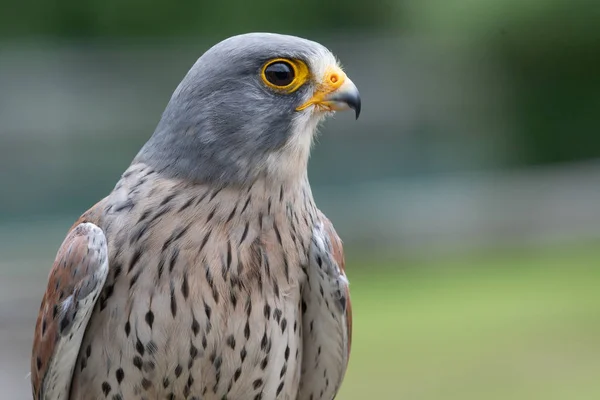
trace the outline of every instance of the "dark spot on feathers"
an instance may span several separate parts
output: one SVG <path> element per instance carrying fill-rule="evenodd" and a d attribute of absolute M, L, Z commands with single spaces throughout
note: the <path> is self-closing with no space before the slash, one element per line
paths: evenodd
<path fill-rule="evenodd" d="M 60 333 L 62 334 L 65 329 L 67 328 L 70 323 L 69 317 L 65 316 L 61 319 L 59 326 Z"/>
<path fill-rule="evenodd" d="M 240 214 L 244 214 L 243 213 L 246 209 L 250 203 L 251 199 L 251 195 L 249 195 L 240 213 Z"/>
<path fill-rule="evenodd" d="M 163 206 L 168 203 L 175 198 L 176 194 L 174 193 L 173 193 L 164 198 L 160 204 L 160 206 Z"/>
<path fill-rule="evenodd" d="M 241 238 L 240 240 L 240 244 L 243 243 L 243 242 L 247 236 L 249 228 L 249 221 L 246 221 L 245 227 Z"/>
<path fill-rule="evenodd" d="M 211 221 L 215 214 L 216 210 L 216 208 L 213 208 L 207 217 L 206 223 L 209 223 Z"/>
<path fill-rule="evenodd" d="M 124 377 L 124 370 L 121 368 L 119 368 L 116 372 L 116 377 L 118 384 L 122 384 L 121 383 Z"/>
<path fill-rule="evenodd" d="M 148 221 L 148 225 L 152 224 L 152 223 L 165 214 L 171 210 L 171 206 L 169 205 L 165 205 Z"/>
<path fill-rule="evenodd" d="M 198 199 L 196 203 L 196 205 L 200 204 L 207 196 L 209 192 L 210 191 L 207 191 L 203 193 Z"/>
<path fill-rule="evenodd" d="M 171 280 L 170 299 L 170 309 L 173 317 L 175 317 L 177 313 L 177 305 L 174 288 L 173 286 L 173 282 Z"/>
<path fill-rule="evenodd" d="M 203 241 L 202 242 L 198 251 L 198 253 L 202 252 L 203 249 L 205 245 L 206 245 L 209 238 L 212 232 L 212 231 L 209 230 L 204 237 Z"/>
<path fill-rule="evenodd" d="M 142 343 L 139 338 L 137 338 L 135 348 L 136 346 L 136 351 L 142 356 L 144 355 L 145 351 L 145 349 Z"/>
<path fill-rule="evenodd" d="M 230 335 L 227 339 L 226 341 L 228 346 L 232 349 L 236 349 L 235 348 L 236 343 L 234 335 Z"/>
<path fill-rule="evenodd" d="M 153 340 L 150 340 L 146 345 L 146 350 L 150 355 L 154 355 L 158 349 L 157 345 L 156 344 Z"/>
<path fill-rule="evenodd" d="M 190 228 L 191 224 L 190 222 L 188 225 L 182 228 L 180 227 L 176 228 L 165 242 L 163 245 L 162 250 L 163 252 L 174 242 L 180 239 L 187 231 Z"/>
<path fill-rule="evenodd" d="M 250 327 L 248 319 L 245 325 L 244 331 L 244 335 L 247 340 L 248 340 L 250 336 Z"/>
<path fill-rule="evenodd" d="M 146 313 L 145 318 L 145 320 L 146 322 L 152 330 L 152 328 L 154 320 L 154 313 L 150 310 Z"/>
<path fill-rule="evenodd" d="M 273 223 L 273 227 L 276 234 L 277 239 L 280 245 L 282 245 L 282 238 L 279 230 L 277 225 L 274 220 Z"/>
<path fill-rule="evenodd" d="M 136 273 L 132 278 L 130 282 L 129 288 L 131 289 L 134 286 L 138 279 L 141 274 L 142 270 L 143 269 L 139 269 Z"/>
<path fill-rule="evenodd" d="M 137 248 L 134 253 L 130 261 L 128 269 L 128 272 L 132 272 L 131 271 L 140 259 L 142 253 L 140 248 Z"/>
<path fill-rule="evenodd" d="M 278 308 L 277 307 L 273 313 L 273 316 L 275 320 L 279 323 L 281 320 L 282 313 L 281 309 Z"/>
<path fill-rule="evenodd" d="M 143 388 L 147 391 L 152 385 L 152 382 L 149 380 L 145 378 L 143 378 L 141 383 Z"/>
<path fill-rule="evenodd" d="M 169 265 L 169 272 L 172 272 L 177 261 L 179 254 L 179 248 L 175 248 L 172 253 Z"/>
<path fill-rule="evenodd" d="M 210 320 L 212 312 L 211 308 L 208 304 L 204 303 L 204 308 L 207 319 Z"/>
<path fill-rule="evenodd" d="M 162 275 L 164 268 L 165 262 L 166 262 L 164 257 L 161 257 L 158 264 L 158 279 L 160 279 Z"/>
<path fill-rule="evenodd" d="M 144 211 L 140 217 L 137 223 L 139 224 L 139 223 L 143 221 L 151 214 L 151 210 L 149 209 L 145 210 Z"/>
<path fill-rule="evenodd" d="M 198 322 L 194 316 L 193 318 L 192 325 L 191 327 L 195 337 L 196 336 L 197 336 L 199 332 L 200 327 Z"/>
<path fill-rule="evenodd" d="M 105 396 L 108 396 L 111 390 L 111 387 L 109 383 L 105 381 L 105 382 L 102 383 L 102 390 Z"/>
<path fill-rule="evenodd" d="M 276 396 L 278 396 L 282 390 L 284 386 L 284 382 L 281 382 L 277 389 L 276 394 Z"/>
<path fill-rule="evenodd" d="M 100 300 L 100 311 L 104 310 L 107 304 L 108 299 L 111 297 L 114 291 L 114 285 L 108 285 L 104 290 L 103 294 Z"/>
<path fill-rule="evenodd" d="M 189 295 L 189 286 L 188 282 L 187 273 L 184 273 L 182 285 L 181 289 L 184 299 L 187 299 Z"/>
<path fill-rule="evenodd" d="M 181 212 L 186 209 L 193 203 L 194 199 L 193 197 L 189 199 L 178 209 L 178 212 Z"/>
<path fill-rule="evenodd" d="M 222 189 L 222 187 L 221 187 L 217 189 L 212 193 L 212 194 L 209 200 L 210 201 L 212 201 Z"/>
<path fill-rule="evenodd" d="M 127 200 L 123 202 L 117 206 L 113 208 L 114 213 L 115 212 L 119 212 L 124 210 L 127 209 L 131 210 L 134 206 L 134 204 L 132 200 L 131 199 L 127 199 Z"/>
<path fill-rule="evenodd" d="M 242 368 L 237 368 L 234 374 L 234 381 L 237 382 L 237 381 L 241 375 L 242 370 L 240 369 Z"/>
<path fill-rule="evenodd" d="M 196 359 L 198 355 L 198 349 L 192 344 L 190 344 L 190 350 L 189 352 L 191 359 Z"/>
<path fill-rule="evenodd" d="M 235 214 L 237 208 L 237 204 L 236 204 L 229 215 L 227 219 L 227 222 L 230 222 Z"/>
<path fill-rule="evenodd" d="M 114 266 L 114 279 L 115 279 L 121 274 L 122 270 L 122 265 L 118 264 Z"/>
<path fill-rule="evenodd" d="M 231 244 L 228 240 L 227 245 L 227 269 L 229 270 L 231 265 L 232 259 L 232 255 Z"/>
<path fill-rule="evenodd" d="M 261 340 L 261 349 L 264 350 L 266 349 L 268 343 L 268 339 L 266 331 L 266 329 Z"/>

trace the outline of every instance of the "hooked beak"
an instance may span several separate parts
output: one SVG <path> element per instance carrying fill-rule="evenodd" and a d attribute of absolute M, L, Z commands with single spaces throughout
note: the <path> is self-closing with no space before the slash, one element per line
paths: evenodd
<path fill-rule="evenodd" d="M 317 87 L 311 99 L 296 109 L 298 111 L 304 110 L 310 106 L 315 106 L 316 109 L 323 111 L 339 111 L 351 109 L 355 111 L 355 116 L 357 120 L 361 110 L 361 100 L 359 92 L 355 85 L 339 67 L 335 66 L 328 69 L 322 82 Z"/>

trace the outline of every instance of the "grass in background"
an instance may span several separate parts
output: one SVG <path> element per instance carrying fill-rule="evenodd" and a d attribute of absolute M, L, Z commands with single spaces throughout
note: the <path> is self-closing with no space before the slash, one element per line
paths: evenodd
<path fill-rule="evenodd" d="M 573 247 L 516 251 L 510 250 L 467 256 L 433 256 L 427 261 L 406 260 L 394 263 L 360 261 L 350 254 L 346 263 L 351 283 L 354 320 L 353 346 L 349 369 L 337 400 L 389 399 L 397 400 L 600 400 L 600 244 Z M 45 280 L 51 263 L 71 221 L 47 225 L 47 229 L 27 229 L 14 226 L 0 228 L 0 252 L 6 262 L 0 265 L 0 280 L 12 282 L 4 288 L 4 310 L 14 312 L 12 304 L 35 297 L 31 311 L 37 311 L 40 284 Z M 19 342 L 20 332 L 12 325 L 6 332 L 14 336 L 5 342 L 16 348 L 13 370 L 27 371 L 30 339 Z M 5 375 L 15 385 L 7 389 L 29 391 L 26 380 L 15 380 Z"/>
<path fill-rule="evenodd" d="M 582 248 L 555 249 L 533 252 L 518 252 L 445 259 L 409 264 L 405 262 L 383 266 L 360 268 L 349 259 L 348 266 L 351 283 L 354 318 L 354 334 L 351 361 L 339 398 L 343 400 L 363 399 L 480 400 L 510 399 L 581 400 L 600 398 L 600 264 L 600 246 Z"/>

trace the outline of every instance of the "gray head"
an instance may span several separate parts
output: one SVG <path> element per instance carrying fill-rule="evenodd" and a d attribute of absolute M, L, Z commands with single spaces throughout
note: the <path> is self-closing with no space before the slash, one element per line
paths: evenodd
<path fill-rule="evenodd" d="M 334 111 L 351 108 L 355 110 L 357 118 L 360 110 L 360 99 L 357 89 L 341 69 L 332 53 L 320 44 L 293 36 L 263 33 L 252 33 L 229 38 L 217 44 L 199 58 L 175 91 L 153 135 L 140 152 L 134 162 L 143 162 L 170 176 L 194 181 L 224 185 L 245 185 L 262 176 L 278 180 L 304 176 L 306 166 L 312 140 L 319 122 Z"/>

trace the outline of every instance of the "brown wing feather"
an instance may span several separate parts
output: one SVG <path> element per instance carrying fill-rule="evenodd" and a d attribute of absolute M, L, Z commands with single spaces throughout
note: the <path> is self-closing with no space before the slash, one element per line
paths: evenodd
<path fill-rule="evenodd" d="M 324 228 L 330 240 L 332 249 L 332 256 L 343 273 L 346 274 L 345 267 L 345 260 L 342 241 L 337 234 L 331 222 L 322 212 L 320 216 L 324 226 Z M 348 337 L 348 354 L 351 350 L 352 334 L 352 310 L 349 286 L 346 286 L 346 318 Z"/>
<path fill-rule="evenodd" d="M 83 222 L 83 217 L 70 231 L 59 250 L 49 276 L 47 288 L 41 304 L 34 335 L 31 363 L 31 380 L 34 400 L 50 399 L 54 400 L 68 399 L 72 373 L 83 335 L 93 307 L 104 284 L 108 271 L 107 246 L 103 231 L 92 223 Z"/>
<path fill-rule="evenodd" d="M 344 269 L 344 257 L 342 244 L 331 223 L 323 214 L 319 214 L 313 229 L 309 264 L 306 270 L 306 280 L 302 289 L 302 300 L 303 347 L 301 380 L 297 400 L 307 400 L 319 398 L 326 400 L 332 400 L 338 392 L 346 371 L 349 357 L 352 322 L 348 284 Z"/>

